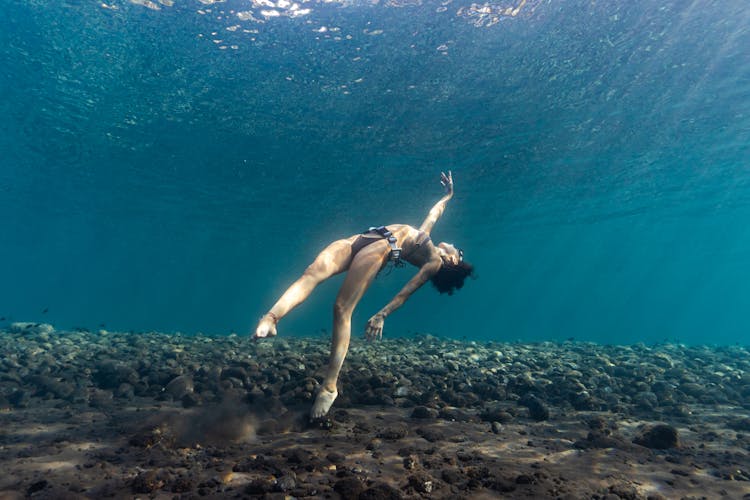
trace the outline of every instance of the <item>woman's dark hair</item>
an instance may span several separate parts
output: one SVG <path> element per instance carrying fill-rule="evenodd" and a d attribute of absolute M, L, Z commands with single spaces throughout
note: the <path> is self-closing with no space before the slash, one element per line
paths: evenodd
<path fill-rule="evenodd" d="M 444 293 L 451 295 L 457 290 L 463 287 L 465 279 L 470 276 L 473 276 L 474 268 L 471 264 L 462 260 L 456 265 L 451 264 L 444 261 L 439 271 L 431 277 L 432 284 L 441 294 Z"/>

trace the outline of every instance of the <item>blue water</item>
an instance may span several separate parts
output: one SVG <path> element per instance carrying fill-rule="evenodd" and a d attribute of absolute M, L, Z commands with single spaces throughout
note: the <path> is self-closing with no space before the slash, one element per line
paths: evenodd
<path fill-rule="evenodd" d="M 457 192 L 432 237 L 461 245 L 480 276 L 453 297 L 440 296 L 427 286 L 386 321 L 386 337 L 421 332 L 473 339 L 524 340 L 580 339 L 606 342 L 750 343 L 750 12 L 745 1 L 500 1 L 472 7 L 469 1 L 303 3 L 238 1 L 209 4 L 195 0 L 155 3 L 27 0 L 4 2 L 0 32 L 0 316 L 13 320 L 47 321 L 61 327 L 246 333 L 327 242 L 377 224 L 420 223 L 441 192 L 439 170 L 453 169 Z M 341 279 L 335 277 L 278 326 L 282 335 L 319 335 L 330 329 L 331 305 Z M 379 277 L 355 313 L 356 332 L 416 271 L 406 267 Z"/>

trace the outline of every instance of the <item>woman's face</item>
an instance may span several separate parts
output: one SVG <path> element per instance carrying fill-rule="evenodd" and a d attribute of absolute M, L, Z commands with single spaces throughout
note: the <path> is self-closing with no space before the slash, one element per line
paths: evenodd
<path fill-rule="evenodd" d="M 442 242 L 438 244 L 438 249 L 444 261 L 450 264 L 455 265 L 459 264 L 461 260 L 461 255 L 458 249 L 453 245 L 449 243 Z"/>

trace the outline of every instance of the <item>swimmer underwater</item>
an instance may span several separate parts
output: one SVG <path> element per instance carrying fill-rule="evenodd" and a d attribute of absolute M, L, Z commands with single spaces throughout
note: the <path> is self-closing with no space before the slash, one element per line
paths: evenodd
<path fill-rule="evenodd" d="M 450 172 L 441 174 L 441 183 L 447 192 L 431 209 L 424 221 L 418 229 L 406 224 L 395 224 L 370 228 L 366 232 L 335 241 L 325 248 L 307 268 L 301 277 L 290 286 L 268 312 L 261 319 L 252 338 L 258 339 L 277 335 L 277 322 L 305 300 L 319 283 L 337 274 L 348 271 L 334 304 L 332 343 L 329 365 L 323 382 L 318 391 L 310 415 L 312 419 L 319 419 L 327 414 L 337 396 L 337 380 L 349 346 L 351 331 L 351 318 L 355 307 L 378 273 L 391 261 L 398 267 L 404 261 L 417 267 L 418 271 L 389 303 L 369 319 L 365 333 L 367 340 L 381 339 L 385 318 L 404 304 L 411 295 L 430 279 L 440 293 L 452 294 L 463 286 L 465 279 L 473 274 L 473 266 L 463 260 L 463 251 L 449 243 L 442 242 L 435 246 L 430 238 L 431 230 L 444 211 L 448 202 L 453 196 L 453 180 Z"/>

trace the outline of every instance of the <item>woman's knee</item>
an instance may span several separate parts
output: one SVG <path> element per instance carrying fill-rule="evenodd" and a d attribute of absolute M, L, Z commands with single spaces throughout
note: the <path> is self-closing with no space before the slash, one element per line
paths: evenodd
<path fill-rule="evenodd" d="M 350 320 L 353 312 L 353 308 L 343 300 L 337 299 L 334 304 L 333 308 L 334 320 Z"/>
<path fill-rule="evenodd" d="M 319 269 L 316 268 L 311 265 L 305 270 L 300 279 L 304 283 L 309 286 L 313 287 L 317 285 L 324 280 Z"/>

